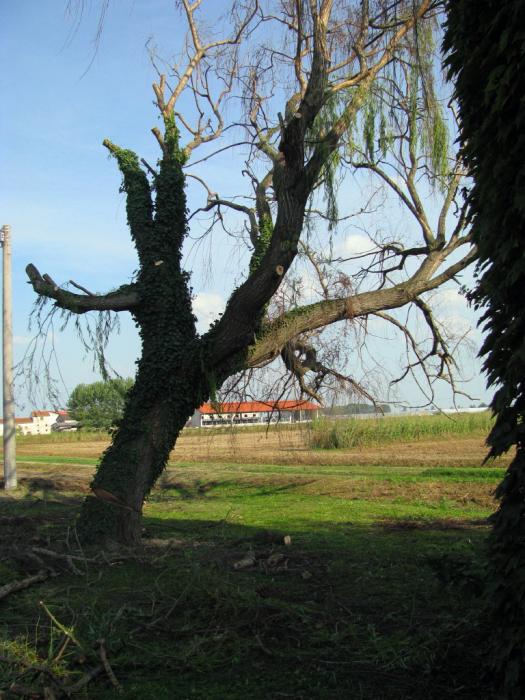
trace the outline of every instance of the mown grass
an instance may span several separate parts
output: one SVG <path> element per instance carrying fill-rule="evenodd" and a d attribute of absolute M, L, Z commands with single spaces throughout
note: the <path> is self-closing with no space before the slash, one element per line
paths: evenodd
<path fill-rule="evenodd" d="M 351 698 L 381 699 L 488 698 L 491 691 L 482 675 L 485 629 L 480 599 L 487 517 L 494 507 L 489 495 L 504 471 L 498 468 L 322 466 L 209 463 L 172 463 L 146 504 L 143 545 L 137 552 L 109 551 L 104 562 L 75 561 L 76 572 L 65 560 L 44 559 L 58 575 L 3 600 L 0 621 L 0 690 L 6 693 L 13 682 L 40 689 L 50 682 L 45 667 L 65 683 L 74 683 L 100 662 L 100 638 L 123 691 L 121 697 L 143 699 L 261 700 L 285 698 L 304 700 Z M 81 497 L 67 485 L 67 474 L 78 475 L 75 465 L 90 467 L 95 460 L 80 457 L 54 458 L 44 454 L 26 459 L 31 474 L 16 497 L 2 495 L 0 585 L 24 577 L 40 566 L 26 554 L 38 546 L 94 559 L 99 551 L 79 549 L 72 526 Z M 101 672 L 72 697 L 110 699 L 117 694 L 106 672 Z M 74 636 L 63 651 L 66 629 Z M 61 488 L 51 487 L 54 470 Z M 46 477 L 45 489 L 38 479 L 44 468 Z"/>
<path fill-rule="evenodd" d="M 310 437 L 310 445 L 314 448 L 327 449 L 350 448 L 381 445 L 397 442 L 407 442 L 433 438 L 439 438 L 449 435 L 473 435 L 488 434 L 492 424 L 492 416 L 488 411 L 480 413 L 462 413 L 451 415 L 442 414 L 414 416 L 385 416 L 365 419 L 333 420 L 322 419 L 313 422 Z"/>

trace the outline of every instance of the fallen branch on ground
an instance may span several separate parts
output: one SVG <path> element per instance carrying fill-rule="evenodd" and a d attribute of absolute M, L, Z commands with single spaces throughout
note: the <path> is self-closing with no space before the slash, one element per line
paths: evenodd
<path fill-rule="evenodd" d="M 6 597 L 10 594 L 17 591 L 22 590 L 36 583 L 41 582 L 50 577 L 51 573 L 46 571 L 40 571 L 36 574 L 23 579 L 6 584 L 0 588 L 0 600 Z"/>
<path fill-rule="evenodd" d="M 105 640 L 103 639 L 98 640 L 99 646 L 99 655 L 103 665 L 106 673 L 111 683 L 119 693 L 123 693 L 123 689 L 115 675 L 107 657 L 105 646 Z"/>
<path fill-rule="evenodd" d="M 65 686 L 65 690 L 71 695 L 79 691 L 104 670 L 103 665 L 98 665 L 89 670 L 77 681 L 69 686 Z"/>

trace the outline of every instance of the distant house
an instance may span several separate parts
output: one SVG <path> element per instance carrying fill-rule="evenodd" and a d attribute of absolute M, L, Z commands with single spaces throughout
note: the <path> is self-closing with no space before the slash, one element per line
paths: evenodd
<path fill-rule="evenodd" d="M 34 430 L 33 422 L 31 417 L 22 417 L 20 418 L 15 418 L 16 432 L 23 435 L 32 434 L 33 428 Z M 4 420 L 0 418 L 0 435 L 4 435 Z"/>
<path fill-rule="evenodd" d="M 49 434 L 53 425 L 58 419 L 58 411 L 39 410 L 31 411 L 31 417 L 33 426 L 33 430 L 32 434 Z"/>
<path fill-rule="evenodd" d="M 57 412 L 58 416 L 56 422 L 52 425 L 51 430 L 54 432 L 70 432 L 77 431 L 79 427 L 79 421 L 69 418 L 69 413 L 64 410 L 58 410 Z"/>
<path fill-rule="evenodd" d="M 47 434 L 56 429 L 55 426 L 61 423 L 75 423 L 75 427 L 63 428 L 61 429 L 76 429 L 76 421 L 69 421 L 67 411 L 57 410 L 59 411 L 37 410 L 31 412 L 30 417 L 25 417 L 15 418 L 16 432 L 22 435 L 38 435 Z M 0 418 L 0 435 L 3 435 L 4 425 L 4 420 Z"/>
<path fill-rule="evenodd" d="M 207 403 L 198 408 L 188 423 L 188 427 L 208 427 L 230 425 L 249 425 L 280 421 L 289 423 L 308 421 L 318 416 L 319 406 L 311 402 L 300 400 L 284 400 L 282 401 L 263 401 L 215 403 Z"/>

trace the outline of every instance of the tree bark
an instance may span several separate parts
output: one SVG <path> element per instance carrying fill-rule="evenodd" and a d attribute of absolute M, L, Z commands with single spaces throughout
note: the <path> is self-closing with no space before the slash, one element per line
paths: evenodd
<path fill-rule="evenodd" d="M 139 301 L 132 313 L 141 337 L 142 351 L 135 382 L 127 397 L 123 417 L 101 462 L 91 485 L 93 495 L 86 499 L 78 523 L 79 534 L 84 541 L 103 541 L 112 540 L 131 545 L 139 542 L 143 503 L 165 466 L 178 435 L 192 412 L 208 398 L 208 381 L 206 377 L 206 346 L 197 336 L 192 308 L 189 275 L 181 269 L 181 250 L 187 231 L 187 214 L 184 187 L 185 183 L 178 144 L 178 134 L 173 121 L 166 120 L 165 152 L 156 181 L 156 199 L 153 205 L 149 184 L 135 154 L 105 142 L 110 151 L 116 158 L 123 176 L 127 200 L 128 223 L 139 255 L 140 271 L 136 284 Z"/>
<path fill-rule="evenodd" d="M 195 358 L 191 357 L 177 366 L 159 366 L 153 354 L 149 358 L 141 361 L 135 384 L 128 395 L 123 418 L 113 437 L 112 443 L 104 454 L 91 486 L 93 494 L 87 497 L 83 505 L 77 527 L 81 538 L 85 542 L 101 542 L 116 541 L 130 546 L 140 542 L 143 503 L 165 466 L 179 434 L 193 411 L 207 399 L 206 388 L 196 367 Z M 152 386 L 165 386 L 164 392 L 150 392 Z"/>

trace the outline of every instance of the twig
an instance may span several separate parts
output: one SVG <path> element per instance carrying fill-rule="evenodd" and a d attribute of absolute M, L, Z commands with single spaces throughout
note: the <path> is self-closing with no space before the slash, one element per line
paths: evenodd
<path fill-rule="evenodd" d="M 89 296 L 97 296 L 81 285 L 72 280 L 69 280 L 69 283 L 74 287 L 84 292 Z"/>
<path fill-rule="evenodd" d="M 41 582 L 47 579 L 51 575 L 50 572 L 40 571 L 36 574 L 26 578 L 6 584 L 0 588 L 0 600 L 12 593 L 26 588 L 35 583 Z"/>
<path fill-rule="evenodd" d="M 263 652 L 269 656 L 273 657 L 276 655 L 268 649 L 263 643 L 259 635 L 255 635 L 255 638 L 259 646 Z"/>
<path fill-rule="evenodd" d="M 56 663 L 61 659 L 67 648 L 71 640 L 72 639 L 68 636 L 67 635 L 57 654 L 54 659 L 54 663 Z"/>
<path fill-rule="evenodd" d="M 142 163 L 154 178 L 158 177 L 158 174 L 156 170 L 143 158 L 141 158 L 141 163 Z"/>
<path fill-rule="evenodd" d="M 99 654 L 105 671 L 112 685 L 116 688 L 119 693 L 123 693 L 123 689 L 115 675 L 107 657 L 105 646 L 105 641 L 103 638 L 98 640 L 99 646 Z"/>
<path fill-rule="evenodd" d="M 10 693 L 17 696 L 36 699 L 45 697 L 40 690 L 36 689 L 32 687 L 13 683 L 10 687 L 9 690 Z"/>
<path fill-rule="evenodd" d="M 22 658 L 7 657 L 3 655 L 0 655 L 0 661 L 13 665 L 17 664 L 22 666 L 26 669 L 18 676 L 20 677 L 31 672 L 47 675 L 52 682 L 62 691 L 66 692 L 63 688 L 60 680 L 49 667 L 41 664 L 34 664 L 27 661 Z M 15 683 L 12 685 L 19 688 L 24 692 L 29 690 L 32 693 L 41 693 L 35 689 L 24 686 Z M 55 698 L 54 694 L 45 696 L 46 688 L 52 693 L 52 689 L 48 686 L 44 688 L 44 697 Z"/>
<path fill-rule="evenodd" d="M 84 557 L 84 556 L 75 555 L 62 553 L 40 547 L 32 547 L 32 551 L 44 555 L 54 558 L 62 559 L 67 561 L 72 560 L 90 563 L 101 563 L 98 559 Z"/>
<path fill-rule="evenodd" d="M 83 652 L 85 652 L 83 645 L 81 644 L 71 631 L 60 622 L 47 607 L 43 601 L 39 601 L 39 606 L 43 609 L 50 619 L 55 625 L 63 634 L 71 639 L 79 648 Z"/>
<path fill-rule="evenodd" d="M 68 693 L 73 694 L 79 691 L 93 679 L 101 673 L 104 669 L 103 665 L 99 665 L 89 670 L 77 681 L 75 683 L 65 687 L 65 689 Z"/>

